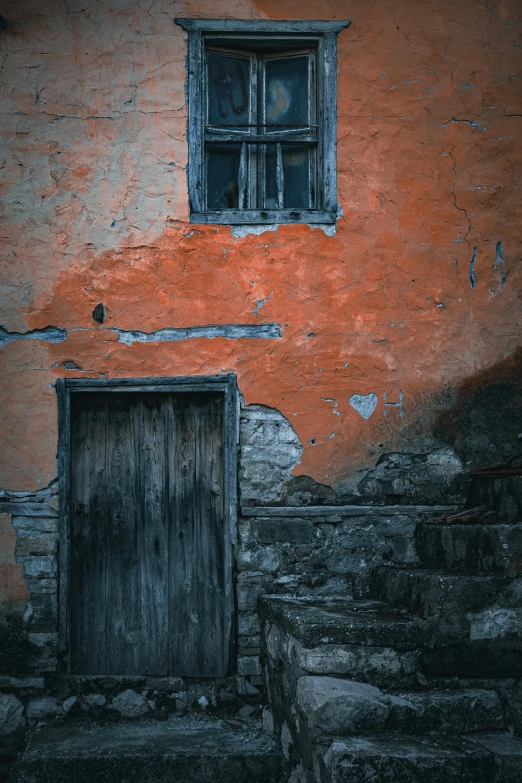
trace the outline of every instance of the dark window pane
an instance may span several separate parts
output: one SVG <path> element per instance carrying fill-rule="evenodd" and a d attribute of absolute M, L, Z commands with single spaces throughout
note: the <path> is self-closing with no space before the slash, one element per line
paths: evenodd
<path fill-rule="evenodd" d="M 265 192 L 264 207 L 270 209 L 278 209 L 277 178 L 277 163 L 276 144 L 273 145 L 267 145 L 265 157 Z"/>
<path fill-rule="evenodd" d="M 248 124 L 250 120 L 249 103 L 250 88 L 249 84 L 250 76 L 250 59 L 212 52 L 208 52 L 207 56 L 208 74 L 208 123 L 218 125 Z"/>
<path fill-rule="evenodd" d="M 241 148 L 241 144 L 223 145 L 213 144 L 207 146 L 207 208 L 212 209 L 226 209 L 238 208 L 239 201 L 238 182 Z"/>
<path fill-rule="evenodd" d="M 284 208 L 308 208 L 311 206 L 310 201 L 310 165 L 309 158 L 312 153 L 309 147 L 282 145 L 282 152 L 284 179 Z"/>
<path fill-rule="evenodd" d="M 309 123 L 309 98 L 308 70 L 309 56 L 288 57 L 265 61 L 265 120 L 266 124 L 305 125 Z"/>
<path fill-rule="evenodd" d="M 308 208 L 312 207 L 310 191 L 311 187 L 310 178 L 310 157 L 314 152 L 307 146 L 281 144 L 283 172 L 283 207 L 288 209 L 297 208 Z M 277 185 L 277 145 L 271 144 L 266 146 L 265 163 L 265 208 L 278 209 L 279 203 Z"/>

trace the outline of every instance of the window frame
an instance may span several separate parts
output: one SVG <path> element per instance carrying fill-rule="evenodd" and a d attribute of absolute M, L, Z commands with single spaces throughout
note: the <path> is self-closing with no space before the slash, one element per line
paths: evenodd
<path fill-rule="evenodd" d="M 351 23 L 347 20 L 329 21 L 263 21 L 177 18 L 175 22 L 188 32 L 188 182 L 191 223 L 235 225 L 292 223 L 335 224 L 337 216 L 336 148 L 337 104 L 337 34 Z M 222 39 L 224 49 L 231 35 L 244 43 L 242 47 L 247 51 L 249 41 L 258 48 L 266 47 L 267 54 L 276 51 L 273 47 L 288 42 L 289 49 L 297 51 L 299 46 L 317 48 L 316 62 L 318 143 L 317 162 L 317 208 L 301 209 L 205 209 L 205 146 L 204 139 L 206 115 L 206 48 L 215 48 Z"/>

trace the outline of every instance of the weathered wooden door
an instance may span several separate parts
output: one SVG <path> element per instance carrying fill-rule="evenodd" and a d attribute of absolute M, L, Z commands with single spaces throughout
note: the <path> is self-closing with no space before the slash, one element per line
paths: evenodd
<path fill-rule="evenodd" d="M 228 666 L 228 642 L 226 634 L 223 476 L 223 396 L 218 393 L 184 393 L 98 392 L 71 395 L 71 467 L 68 510 L 70 530 L 70 622 L 71 670 L 75 673 L 177 675 L 200 677 L 226 675 Z"/>

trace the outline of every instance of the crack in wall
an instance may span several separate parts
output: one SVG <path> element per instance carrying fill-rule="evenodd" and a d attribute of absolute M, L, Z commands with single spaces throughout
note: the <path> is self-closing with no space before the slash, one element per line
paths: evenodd
<path fill-rule="evenodd" d="M 453 149 L 447 154 L 451 159 L 453 163 L 453 171 L 454 179 L 451 191 L 453 198 L 454 203 L 454 207 L 459 211 L 464 213 L 466 219 L 468 224 L 468 229 L 464 237 L 454 241 L 466 241 L 468 237 L 472 230 L 472 225 L 470 216 L 467 211 L 464 207 L 460 207 L 457 203 L 457 198 L 455 190 L 457 185 L 457 164 L 456 160 L 453 155 L 455 148 L 454 146 Z M 458 167 L 464 171 L 460 166 Z M 461 233 L 459 230 L 459 234 Z"/>
<path fill-rule="evenodd" d="M 109 330 L 117 332 L 119 341 L 129 345 L 135 342 L 173 342 L 186 339 L 199 338 L 213 339 L 219 337 L 227 339 L 281 339 L 281 325 L 276 323 L 265 323 L 260 325 L 236 324 L 214 325 L 160 329 L 152 332 L 145 332 L 137 330 L 128 331 L 115 328 Z"/>
<path fill-rule="evenodd" d="M 475 245 L 470 265 L 468 274 L 470 281 L 470 286 L 473 290 L 475 286 L 477 281 L 474 269 L 475 269 L 475 265 L 477 257 L 478 248 Z"/>

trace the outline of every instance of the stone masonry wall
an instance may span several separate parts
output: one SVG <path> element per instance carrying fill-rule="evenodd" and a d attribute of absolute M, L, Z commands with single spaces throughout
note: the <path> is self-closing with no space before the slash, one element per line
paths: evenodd
<path fill-rule="evenodd" d="M 241 674 L 253 676 L 252 683 L 260 683 L 260 622 L 257 612 L 257 599 L 261 594 L 316 595 L 341 595 L 357 597 L 368 597 L 370 572 L 374 566 L 390 562 L 410 564 L 418 563 L 414 534 L 416 523 L 437 513 L 437 507 L 406 506 L 384 507 L 346 507 L 260 509 L 244 508 L 239 524 L 239 544 L 237 558 L 238 654 L 238 667 Z"/>
<path fill-rule="evenodd" d="M 55 671 L 57 664 L 58 630 L 58 552 L 59 542 L 58 519 L 58 482 L 54 482 L 46 489 L 36 493 L 4 493 L 0 501 L 0 510 L 8 510 L 16 536 L 14 555 L 17 566 L 21 568 L 23 580 L 27 591 L 26 600 L 15 607 L 19 611 L 23 606 L 23 620 L 28 633 L 28 639 L 36 648 L 36 655 L 34 661 L 34 670 L 39 673 Z"/>

